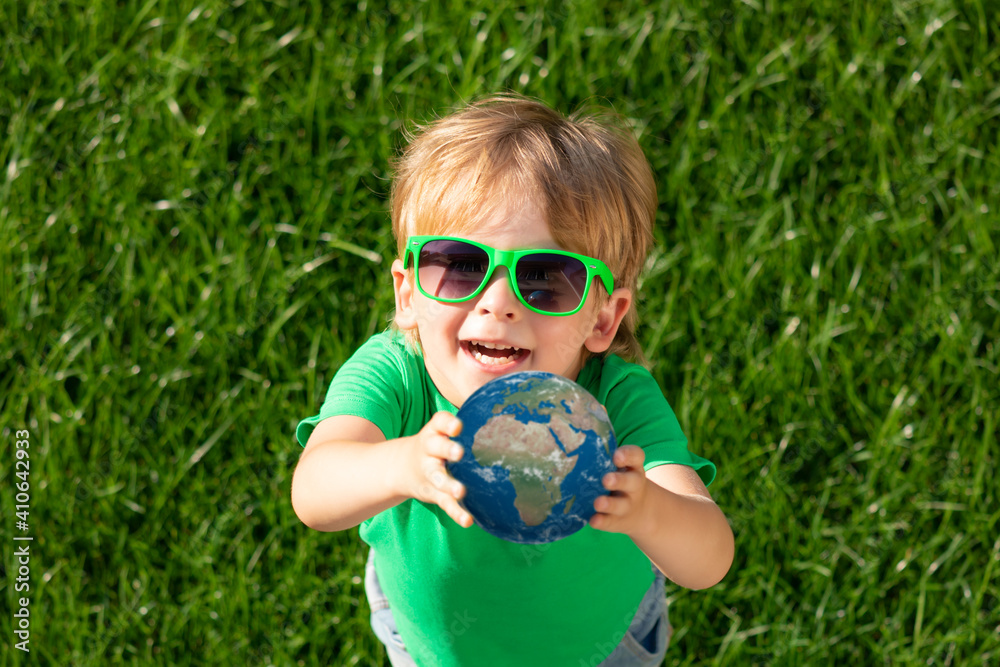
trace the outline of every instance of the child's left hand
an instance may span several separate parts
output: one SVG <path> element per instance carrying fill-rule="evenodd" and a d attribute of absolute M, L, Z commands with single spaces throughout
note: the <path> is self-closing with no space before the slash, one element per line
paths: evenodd
<path fill-rule="evenodd" d="M 602 531 L 630 534 L 642 524 L 642 519 L 647 493 L 648 483 L 643 466 L 645 455 L 643 449 L 634 445 L 626 445 L 617 449 L 613 457 L 613 462 L 617 467 L 618 471 L 607 473 L 602 479 L 602 483 L 611 495 L 598 497 L 594 503 L 595 513 L 588 522 L 591 527 Z"/>

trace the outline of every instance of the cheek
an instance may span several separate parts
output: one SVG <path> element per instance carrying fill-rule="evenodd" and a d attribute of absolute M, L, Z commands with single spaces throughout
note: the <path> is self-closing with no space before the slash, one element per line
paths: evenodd
<path fill-rule="evenodd" d="M 548 342 L 551 350 L 561 358 L 573 358 L 582 352 L 591 328 L 590 317 L 588 317 L 582 322 L 577 322 L 572 326 L 554 326 L 547 328 L 541 340 Z"/>
<path fill-rule="evenodd" d="M 446 304 L 424 297 L 420 295 L 416 316 L 418 325 L 428 331 L 445 333 L 450 334 L 449 328 L 459 326 L 465 315 L 465 311 L 460 304 Z"/>

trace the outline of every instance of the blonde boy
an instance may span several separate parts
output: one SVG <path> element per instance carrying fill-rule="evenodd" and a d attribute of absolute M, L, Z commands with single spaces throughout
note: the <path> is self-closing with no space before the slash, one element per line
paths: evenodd
<path fill-rule="evenodd" d="M 715 476 L 715 465 L 692 453 L 672 411 L 653 378 L 637 363 L 635 291 L 652 233 L 657 198 L 650 168 L 634 138 L 610 114 L 564 116 L 535 101 L 506 95 L 476 103 L 421 129 L 398 161 L 392 196 L 392 222 L 400 253 L 391 268 L 396 304 L 395 329 L 373 336 L 338 370 L 319 414 L 298 424 L 297 438 L 305 448 L 293 477 L 292 504 L 303 523 L 317 530 L 334 531 L 361 525 L 361 537 L 371 546 L 366 584 L 375 632 L 386 645 L 393 665 L 653 665 L 661 663 L 669 636 L 662 574 L 679 585 L 697 589 L 712 586 L 726 574 L 733 559 L 733 538 L 728 522 L 705 488 Z M 598 498 L 590 525 L 567 538 L 541 547 L 508 543 L 482 531 L 459 503 L 465 488 L 446 472 L 445 461 L 460 459 L 462 449 L 449 439 L 463 427 L 455 413 L 472 392 L 494 377 L 524 369 L 554 372 L 583 384 L 609 411 L 620 445 L 614 460 L 618 470 L 602 479 L 610 494 Z M 509 256 L 490 252 L 537 249 L 514 265 Z M 506 258 L 509 265 L 494 265 L 489 257 Z M 606 266 L 613 282 L 597 275 Z"/>

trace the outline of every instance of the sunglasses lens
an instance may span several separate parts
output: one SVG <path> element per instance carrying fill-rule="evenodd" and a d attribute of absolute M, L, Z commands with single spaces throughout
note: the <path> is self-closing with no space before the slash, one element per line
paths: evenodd
<path fill-rule="evenodd" d="M 579 259 L 556 254 L 536 253 L 519 258 L 516 267 L 516 275 L 519 292 L 524 301 L 538 310 L 549 313 L 567 313 L 576 309 L 582 302 L 587 285 L 587 269 Z"/>
<path fill-rule="evenodd" d="M 443 299 L 460 299 L 468 297 L 478 289 L 485 279 L 489 266 L 489 257 L 485 251 L 473 245 L 459 241 L 445 240 L 436 240 L 425 243 L 420 251 L 417 263 L 419 283 L 423 290 L 431 296 Z"/>

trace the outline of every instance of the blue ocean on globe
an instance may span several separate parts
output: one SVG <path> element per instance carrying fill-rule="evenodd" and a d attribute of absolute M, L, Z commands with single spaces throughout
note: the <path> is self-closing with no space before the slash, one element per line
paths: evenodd
<path fill-rule="evenodd" d="M 499 377 L 474 392 L 457 413 L 463 424 L 462 433 L 454 439 L 466 449 L 461 461 L 448 463 L 449 473 L 466 486 L 467 492 L 462 502 L 480 527 L 495 536 L 517 543 L 545 543 L 566 537 L 582 528 L 594 512 L 593 501 L 607 492 L 600 479 L 615 468 L 611 460 L 617 444 L 606 410 L 589 392 L 571 380 L 555 374 L 529 371 Z"/>

